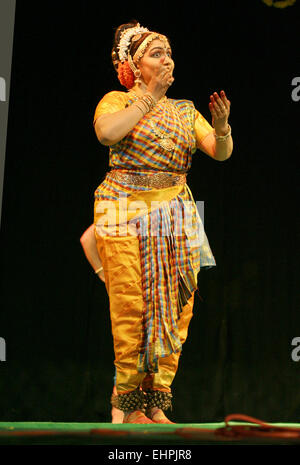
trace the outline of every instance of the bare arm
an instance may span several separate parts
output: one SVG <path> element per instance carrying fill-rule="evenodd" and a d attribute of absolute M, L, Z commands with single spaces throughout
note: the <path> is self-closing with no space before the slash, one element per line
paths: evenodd
<path fill-rule="evenodd" d="M 229 129 L 228 120 L 231 102 L 227 98 L 224 91 L 221 91 L 221 99 L 216 91 L 210 98 L 209 108 L 212 116 L 212 123 L 215 130 L 210 132 L 202 139 L 198 140 L 197 147 L 212 158 L 218 161 L 222 161 L 227 160 L 231 156 L 233 149 L 233 141 Z M 197 135 L 197 126 L 195 126 L 196 132 Z M 221 140 L 217 137 L 221 135 Z M 227 135 L 228 133 L 228 137 L 222 138 Z"/>
<path fill-rule="evenodd" d="M 128 106 L 129 107 L 114 113 L 110 113 L 104 114 L 97 119 L 95 125 L 95 131 L 98 139 L 100 143 L 106 146 L 113 145 L 121 140 L 133 129 L 143 116 L 141 110 L 135 105 Z"/>
<path fill-rule="evenodd" d="M 216 160 L 221 161 L 227 160 L 231 155 L 233 148 L 233 141 L 231 135 L 226 138 L 219 140 L 216 136 L 224 136 L 229 133 L 230 128 L 228 124 L 228 118 L 229 118 L 231 102 L 227 98 L 225 93 L 222 89 L 220 98 L 218 94 L 219 93 L 215 92 L 210 96 L 209 108 L 212 116 L 212 123 L 215 130 L 215 135 L 213 133 L 208 135 L 209 139 L 205 142 L 210 145 L 211 151 L 209 154 Z M 212 138 L 215 138 L 214 142 L 213 143 Z"/>
<path fill-rule="evenodd" d="M 200 143 L 198 148 L 211 157 L 218 161 L 222 161 L 227 160 L 231 156 L 233 149 L 233 141 L 231 136 L 225 140 L 221 141 L 216 139 L 214 133 L 210 133 Z"/>
<path fill-rule="evenodd" d="M 94 233 L 94 224 L 92 224 L 83 234 L 80 239 L 80 242 L 82 246 L 87 259 L 92 267 L 95 271 L 103 266 L 98 253 L 96 239 Z M 98 274 L 99 278 L 103 281 L 105 281 L 104 273 L 103 268 Z"/>

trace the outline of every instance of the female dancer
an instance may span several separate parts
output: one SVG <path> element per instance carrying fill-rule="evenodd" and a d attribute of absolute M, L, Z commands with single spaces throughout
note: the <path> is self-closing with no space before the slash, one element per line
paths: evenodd
<path fill-rule="evenodd" d="M 105 95 L 97 106 L 94 117 L 94 127 L 99 143 L 109 147 L 109 171 L 95 192 L 94 216 L 95 236 L 98 252 L 103 270 L 109 299 L 115 357 L 117 395 L 113 399 L 114 405 L 124 412 L 124 423 L 171 423 L 163 412 L 172 406 L 171 385 L 178 367 L 178 361 L 192 315 L 194 293 L 197 288 L 197 275 L 201 268 L 210 268 L 216 265 L 191 192 L 186 182 L 186 176 L 191 166 L 192 156 L 198 148 L 216 160 L 223 161 L 231 156 L 233 145 L 228 119 L 231 105 L 223 90 L 220 97 L 216 92 L 211 96 L 209 106 L 212 117 L 212 127 L 188 100 L 167 98 L 166 93 L 173 80 L 174 63 L 169 41 L 166 36 L 149 30 L 134 22 L 120 26 L 116 31 L 112 54 L 113 63 L 121 83 L 127 88 L 127 92 L 112 91 Z"/>

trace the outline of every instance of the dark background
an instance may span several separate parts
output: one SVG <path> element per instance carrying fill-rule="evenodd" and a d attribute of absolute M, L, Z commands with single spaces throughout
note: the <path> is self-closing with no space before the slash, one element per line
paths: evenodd
<path fill-rule="evenodd" d="M 97 2 L 78 0 L 58 2 L 17 1 L 1 231 L 0 288 L 1 295 L 0 336 L 6 339 L 7 361 L 0 363 L 0 421 L 110 421 L 110 396 L 113 384 L 114 360 L 108 301 L 104 284 L 94 274 L 83 253 L 79 238 L 93 220 L 93 194 L 108 169 L 108 148 L 99 145 L 92 126 L 94 110 L 104 94 L 112 90 L 125 90 L 119 84 L 110 59 L 114 28 L 134 18 L 147 28 L 167 34 L 171 40 L 175 63 L 175 82 L 168 92 L 169 97 L 192 99 L 197 109 L 211 122 L 208 106 L 210 93 L 224 89 L 232 103 L 230 120 L 235 148 L 230 159 L 224 162 L 215 161 L 200 151 L 196 151 L 188 181 L 195 199 L 205 201 L 205 229 L 217 263 L 217 268 L 199 273 L 199 286 L 204 302 L 196 297 L 194 315 L 173 386 L 174 406 L 170 418 L 177 422 L 195 422 L 222 421 L 226 414 L 239 412 L 269 421 L 300 422 L 300 363 L 291 359 L 292 339 L 300 334 L 299 304 L 296 300 L 298 270 L 296 266 L 296 171 L 299 155 L 299 103 L 292 100 L 292 79 L 299 75 L 299 36 L 296 6 L 281 9 L 267 6 L 261 1 L 142 2 Z"/>

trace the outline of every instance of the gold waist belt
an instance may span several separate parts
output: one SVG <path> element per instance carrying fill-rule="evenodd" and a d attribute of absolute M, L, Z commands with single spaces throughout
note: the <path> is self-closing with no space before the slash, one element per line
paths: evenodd
<path fill-rule="evenodd" d="M 161 172 L 161 171 L 144 174 L 136 174 L 133 170 L 123 171 L 116 169 L 109 171 L 109 176 L 118 181 L 123 182 L 127 184 L 138 186 L 148 187 L 153 188 L 166 188 L 178 185 L 184 185 L 186 182 L 186 173 L 181 174 L 169 172 Z"/>

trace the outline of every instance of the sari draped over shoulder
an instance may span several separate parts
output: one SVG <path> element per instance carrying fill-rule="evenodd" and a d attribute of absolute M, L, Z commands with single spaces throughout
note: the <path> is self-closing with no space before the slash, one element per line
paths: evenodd
<path fill-rule="evenodd" d="M 94 219 L 96 240 L 101 241 L 105 236 L 126 238 L 135 234 L 139 246 L 144 309 L 143 314 L 143 332 L 140 345 L 137 368 L 138 372 L 158 372 L 158 359 L 180 351 L 182 347 L 178 333 L 177 323 L 183 308 L 197 288 L 197 275 L 201 268 L 209 269 L 216 265 L 203 225 L 198 209 L 186 180 L 197 144 L 214 129 L 195 108 L 190 100 L 177 100 L 164 98 L 155 106 L 153 110 L 145 115 L 128 135 L 115 145 L 110 146 L 109 155 L 109 169 L 104 179 L 94 192 Z M 121 110 L 132 104 L 138 97 L 133 93 L 115 91 L 106 94 L 97 106 L 94 117 L 94 124 L 101 115 Z M 162 141 L 165 135 L 173 142 L 170 146 Z M 117 248 L 110 258 L 118 262 Z M 124 295 L 128 292 L 123 288 Z"/>

